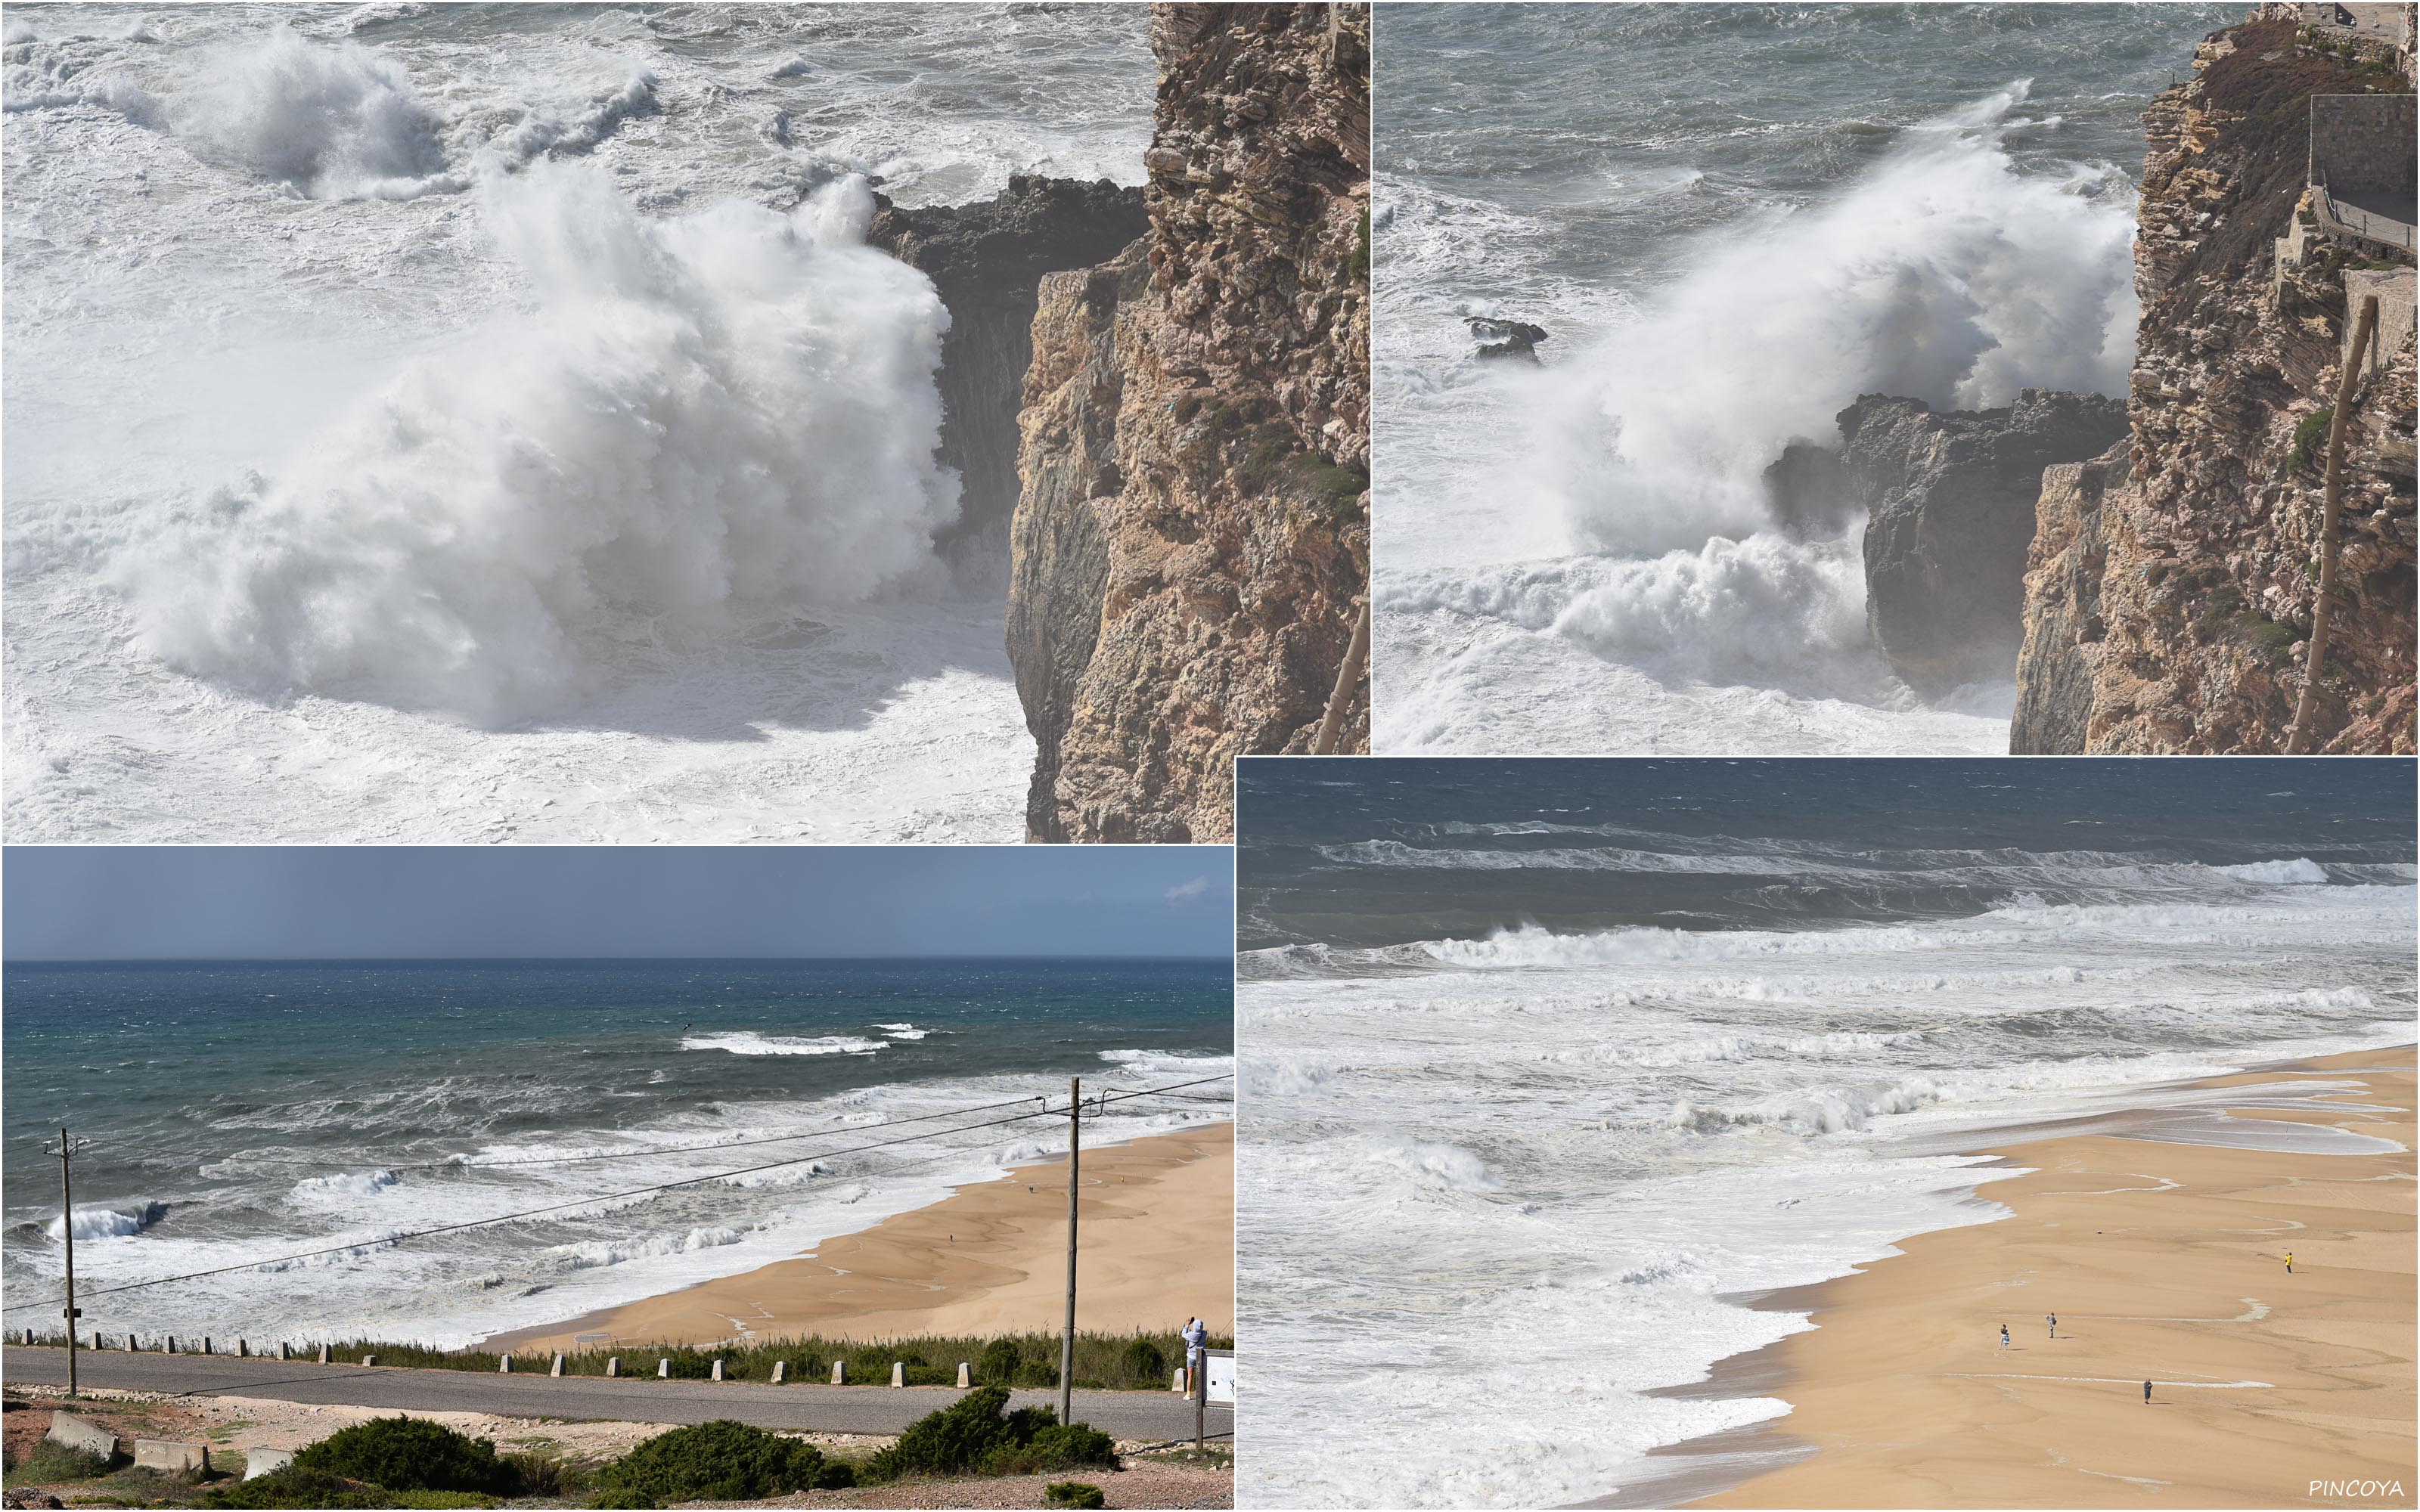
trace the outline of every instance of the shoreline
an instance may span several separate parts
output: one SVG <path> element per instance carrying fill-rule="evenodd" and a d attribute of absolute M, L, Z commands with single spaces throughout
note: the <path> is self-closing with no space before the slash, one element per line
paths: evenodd
<path fill-rule="evenodd" d="M 1781 1397 L 1791 1410 L 1768 1421 L 1658 1448 L 1654 1471 L 1588 1506 L 2083 1505 L 2149 1501 L 2187 1506 L 2304 1502 L 2306 1482 L 2399 1479 L 2407 1500 L 2414 1487 L 2412 1315 L 2413 1046 L 2406 1044 L 2272 1063 L 2180 1085 L 2220 1094 L 2191 1106 L 2118 1110 L 1977 1133 L 1957 1152 L 1983 1158 L 1968 1196 L 2009 1210 L 1992 1224 L 1924 1231 L 1898 1242 L 1897 1253 L 1824 1282 L 1732 1299 L 1743 1306 L 1807 1314 L 1814 1327 L 1714 1364 L 1705 1380 L 1653 1392 L 1672 1397 Z M 2283 1122 L 2389 1138 L 2402 1149 L 2284 1149 L 2169 1138 L 2183 1121 L 2222 1119 Z M 2358 1084 L 2289 1108 L 2225 1100 L 2226 1089 L 2304 1086 L 2317 1078 Z M 2171 1413 L 2139 1422 L 2113 1414 L 2138 1402 L 2144 1374 Z M 2284 1290 L 2282 1234 L 2302 1242 L 2294 1302 L 2273 1294 Z M 1993 1331 L 2006 1321 L 2015 1347 L 2002 1357 Z M 2041 1318 L 2067 1305 L 2055 1345 Z"/>
<path fill-rule="evenodd" d="M 1009 1168 L 1000 1178 L 963 1183 L 938 1202 L 890 1216 L 868 1228 L 832 1237 L 790 1258 L 573 1318 L 492 1335 L 473 1347 L 481 1350 L 566 1351 L 616 1346 L 743 1343 L 811 1336 L 864 1343 L 916 1335 L 1057 1334 L 1063 1324 L 1066 1199 L 1062 1160 L 1055 1156 Z M 1226 1120 L 1084 1150 L 1079 1211 L 1079 1327 L 1086 1333 L 1172 1332 L 1195 1315 L 1222 1335 L 1233 1331 L 1233 1122 Z"/>

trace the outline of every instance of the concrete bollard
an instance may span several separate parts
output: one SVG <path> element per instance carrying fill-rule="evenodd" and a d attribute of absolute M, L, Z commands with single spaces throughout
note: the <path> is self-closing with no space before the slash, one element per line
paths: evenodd
<path fill-rule="evenodd" d="M 363 1355 L 359 1364 L 365 1367 L 374 1367 L 377 1364 L 377 1355 L 372 1353 Z"/>
<path fill-rule="evenodd" d="M 156 1469 L 175 1473 L 207 1474 L 210 1468 L 207 1445 L 169 1441 L 137 1438 L 135 1442 L 134 1463 L 136 1467 Z"/>
<path fill-rule="evenodd" d="M 906 1368 L 903 1362 L 893 1362 L 891 1383 L 892 1387 L 904 1387 L 906 1383 L 905 1377 Z"/>
<path fill-rule="evenodd" d="M 139 1348 L 136 1335 L 130 1333 L 126 1337 L 126 1352 L 136 1352 Z"/>
<path fill-rule="evenodd" d="M 282 1361 L 290 1361 L 292 1357 L 291 1345 L 281 1340 L 277 1348 L 277 1358 Z"/>
<path fill-rule="evenodd" d="M 779 1384 L 784 1382 L 786 1376 L 786 1361 L 776 1361 L 772 1366 L 769 1379 L 770 1383 Z"/>
<path fill-rule="evenodd" d="M 324 1365 L 332 1364 L 332 1346 L 324 1343 L 318 1347 L 318 1363 Z"/>
<path fill-rule="evenodd" d="M 93 1455 L 104 1460 L 114 1460 L 116 1451 L 116 1437 L 109 1430 L 64 1412 L 54 1412 L 47 1438 L 71 1449 Z"/>
<path fill-rule="evenodd" d="M 609 1357 L 606 1365 L 605 1374 L 609 1379 L 619 1378 L 621 1362 L 619 1357 Z"/>
<path fill-rule="evenodd" d="M 239 1337 L 238 1344 L 238 1357 L 242 1358 L 250 1358 L 248 1341 Z"/>
<path fill-rule="evenodd" d="M 670 1379 L 671 1374 L 669 1358 L 659 1358 L 659 1368 L 657 1374 L 659 1379 Z"/>
<path fill-rule="evenodd" d="M 553 1377 L 560 1377 L 565 1374 L 566 1357 L 561 1353 L 555 1353 L 552 1357 L 550 1374 Z"/>
<path fill-rule="evenodd" d="M 178 1352 L 174 1335 L 164 1335 L 162 1352 L 168 1354 L 175 1354 Z"/>
<path fill-rule="evenodd" d="M 244 1480 L 251 1480 L 289 1467 L 294 1463 L 295 1450 L 256 1448 L 246 1452 Z"/>
<path fill-rule="evenodd" d="M 710 1379 L 715 1381 L 721 1381 L 724 1378 L 724 1362 L 719 1358 L 711 1362 Z"/>
<path fill-rule="evenodd" d="M 834 1385 L 845 1384 L 845 1365 L 844 1360 L 835 1359 L 831 1364 L 830 1383 Z"/>
<path fill-rule="evenodd" d="M 512 1373 L 512 1356 L 507 1352 L 500 1357 L 499 1373 Z"/>
<path fill-rule="evenodd" d="M 970 1387 L 970 1364 L 962 1361 L 958 1365 L 956 1385 L 960 1389 L 967 1389 Z"/>
<path fill-rule="evenodd" d="M 210 1337 L 206 1335 L 201 1339 L 201 1353 L 206 1356 L 213 1355 L 212 1342 Z"/>
<path fill-rule="evenodd" d="M 1180 1365 L 1174 1372 L 1171 1391 L 1177 1394 L 1184 1394 L 1187 1389 L 1187 1370 Z"/>

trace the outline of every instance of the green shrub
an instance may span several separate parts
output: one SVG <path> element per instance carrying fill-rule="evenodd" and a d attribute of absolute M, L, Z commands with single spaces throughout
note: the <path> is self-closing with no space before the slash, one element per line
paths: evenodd
<path fill-rule="evenodd" d="M 1155 1380 L 1168 1377 L 1171 1373 L 1167 1359 L 1156 1344 L 1148 1338 L 1138 1336 L 1129 1342 L 1125 1350 L 1122 1362 L 1129 1378 Z"/>
<path fill-rule="evenodd" d="M 1100 1508 L 1105 1505 L 1104 1494 L 1099 1487 L 1087 1483 L 1067 1481 L 1053 1483 L 1045 1488 L 1046 1506 L 1079 1509 Z"/>
<path fill-rule="evenodd" d="M 296 1456 L 295 1468 L 380 1486 L 393 1491 L 471 1491 L 510 1495 L 517 1489 L 512 1469 L 499 1460 L 492 1444 L 427 1420 L 399 1415 L 354 1425 L 305 1448 Z"/>
<path fill-rule="evenodd" d="M 989 1342 L 981 1352 L 973 1372 L 976 1381 L 985 1384 L 1013 1384 L 1016 1379 L 1021 1362 L 1018 1347 L 1014 1339 L 1001 1338 Z"/>
<path fill-rule="evenodd" d="M 2324 461 L 2323 455 L 2314 458 L 2314 449 L 2323 449 L 2333 419 L 2333 408 L 2328 406 L 2305 417 L 2296 426 L 2288 465 L 2289 471 L 2298 471 L 2315 460 Z"/>
<path fill-rule="evenodd" d="M 225 1483 L 202 1492 L 200 1505 L 214 1508 L 381 1508 L 401 1505 L 396 1494 L 353 1479 L 304 1467 L 298 1458 L 297 1463 L 258 1478 Z"/>
<path fill-rule="evenodd" d="M 1112 1437 L 1080 1423 L 1063 1426 L 1052 1423 L 1037 1431 L 1026 1444 L 997 1450 L 982 1466 L 993 1474 L 1019 1474 L 1089 1467 L 1115 1468 L 1117 1459 Z"/>
<path fill-rule="evenodd" d="M 1054 1411 L 1045 1406 L 1006 1411 L 1009 1394 L 1002 1386 L 988 1385 L 972 1390 L 954 1404 L 915 1422 L 893 1443 L 865 1462 L 863 1479 L 882 1482 L 911 1474 L 950 1475 L 980 1471 L 994 1474 L 1020 1473 L 1086 1465 L 1115 1466 L 1113 1440 L 1083 1424 L 1059 1425 Z"/>
<path fill-rule="evenodd" d="M 854 1485 L 855 1476 L 847 1462 L 829 1459 L 813 1445 L 731 1420 L 716 1420 L 702 1425 L 672 1430 L 646 1441 L 603 1469 L 597 1480 L 605 1498 L 597 1505 L 643 1506 L 670 1502 L 703 1500 L 737 1501 Z"/>
<path fill-rule="evenodd" d="M 96 1478 L 109 1473 L 112 1463 L 101 1457 L 45 1438 L 37 1442 L 21 1460 L 9 1467 L 5 1478 L 7 1486 L 34 1485 Z"/>

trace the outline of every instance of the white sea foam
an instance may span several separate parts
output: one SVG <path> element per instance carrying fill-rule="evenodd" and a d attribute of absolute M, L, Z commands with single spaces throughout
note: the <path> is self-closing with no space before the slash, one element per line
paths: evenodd
<path fill-rule="evenodd" d="M 80 1242 L 133 1236 L 167 1216 L 168 1209 L 165 1204 L 151 1202 L 115 1208 L 77 1208 L 73 1210 L 72 1226 L 75 1238 Z M 54 1241 L 63 1239 L 69 1229 L 65 1220 L 54 1218 L 45 1227 L 48 1237 Z"/>
<path fill-rule="evenodd" d="M 281 25 L 257 38 L 225 44 L 211 54 L 168 110 L 175 130 L 201 153 L 314 198 L 411 198 L 426 193 L 460 191 L 465 180 L 448 174 L 442 119 L 418 99 L 408 72 L 394 60 L 350 40 L 324 46 Z"/>
<path fill-rule="evenodd" d="M 1529 749 L 2004 749 L 2009 687 L 1969 688 L 1929 708 L 1893 676 L 1868 637 L 1856 522 L 1842 538 L 1792 539 L 1776 527 L 1761 473 L 1792 439 L 1834 440 L 1836 413 L 1865 393 L 1905 394 L 1946 408 L 2008 405 L 2022 385 L 2123 393 L 2135 315 L 2125 177 L 2108 163 L 2018 166 L 2009 147 L 2030 90 L 2025 80 L 1906 131 L 1874 165 L 1813 203 L 1778 197 L 1670 252 L 1673 276 L 1610 321 L 1605 340 L 1543 370 L 1500 369 L 1469 379 L 1474 397 L 1434 404 L 1453 424 L 1481 426 L 1453 475 L 1394 490 L 1397 508 L 1419 510 L 1383 572 L 1376 603 L 1382 748 L 1464 749 L 1474 727 Z M 1460 544 L 1472 533 L 1528 544 L 1528 550 L 1468 552 Z M 1480 389 L 1503 391 L 1481 413 Z"/>
<path fill-rule="evenodd" d="M 784 1037 L 765 1035 L 749 1030 L 684 1037 L 680 1041 L 681 1049 L 696 1051 L 718 1051 L 745 1056 L 822 1056 L 837 1054 L 870 1055 L 886 1048 L 885 1041 L 855 1036 Z"/>
<path fill-rule="evenodd" d="M 830 185 L 792 218 L 732 203 L 662 224 L 640 219 L 602 176 L 581 168 L 537 169 L 483 191 L 484 213 L 540 295 L 536 315 L 494 322 L 458 348 L 423 360 L 271 481 L 253 480 L 213 496 L 170 536 L 130 552 L 119 572 L 143 614 L 145 646 L 184 668 L 271 690 L 326 689 L 507 724 L 591 688 L 631 639 L 727 625 L 735 604 L 849 604 L 930 571 L 930 533 L 955 515 L 955 478 L 931 460 L 940 415 L 933 377 L 946 315 L 924 276 L 860 243 L 871 199 L 862 179 Z"/>

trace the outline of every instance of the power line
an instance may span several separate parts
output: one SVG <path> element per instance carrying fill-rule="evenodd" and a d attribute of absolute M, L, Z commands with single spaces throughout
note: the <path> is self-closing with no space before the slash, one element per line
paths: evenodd
<path fill-rule="evenodd" d="M 206 1270 L 85 1290 L 86 1296 L 106 1295 L 278 1265 L 347 1252 L 396 1246 L 412 1241 L 538 1216 L 598 1203 L 615 1201 L 845 1155 L 891 1148 L 927 1136 L 916 1134 L 606 1194 L 573 1199 L 535 1209 Z M 965 1133 L 1055 1116 L 1045 1096 L 1038 1099 L 1046 1104 L 1034 1111 L 939 1131 L 940 1134 Z M 1153 1095 L 1232 1078 L 1233 1072 L 1154 1088 L 1122 1093 L 1101 1099 L 1103 1103 Z M 0 1313 L 48 1305 L 53 1299 L 0 1306 Z M 961 1111 L 958 1116 L 1035 1099 L 1018 1099 L 1007 1103 L 987 1104 Z M 923 1119 L 904 1119 L 897 1122 L 928 1121 L 939 1114 Z"/>

